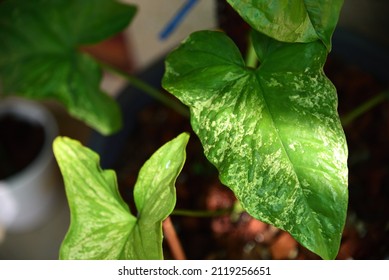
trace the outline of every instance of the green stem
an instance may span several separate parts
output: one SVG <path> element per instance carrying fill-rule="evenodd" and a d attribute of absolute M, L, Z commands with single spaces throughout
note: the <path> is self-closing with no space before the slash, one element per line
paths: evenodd
<path fill-rule="evenodd" d="M 203 210 L 205 211 L 194 210 L 180 209 L 176 209 L 170 214 L 173 215 L 179 216 L 194 217 L 201 217 L 205 218 L 210 217 L 216 217 L 225 215 L 230 214 L 233 210 L 233 208 L 227 208 L 225 209 L 220 209 L 213 211 L 209 211 Z"/>
<path fill-rule="evenodd" d="M 257 68 L 258 62 L 258 61 L 255 50 L 253 46 L 252 41 L 250 38 L 248 41 L 248 48 L 247 50 L 245 62 L 246 62 L 246 66 L 250 68 Z"/>
<path fill-rule="evenodd" d="M 384 100 L 389 98 L 389 91 L 383 91 L 385 92 L 381 93 L 365 102 L 343 117 L 341 118 L 342 126 L 346 126 L 352 122 L 358 117 L 377 105 L 384 101 Z"/>
<path fill-rule="evenodd" d="M 151 86 L 140 79 L 127 73 L 123 71 L 101 62 L 98 63 L 105 69 L 126 79 L 131 85 L 140 90 L 144 92 L 158 101 L 185 117 L 189 118 L 189 113 L 188 108 L 178 101 L 171 98 L 167 96 L 157 89 Z"/>

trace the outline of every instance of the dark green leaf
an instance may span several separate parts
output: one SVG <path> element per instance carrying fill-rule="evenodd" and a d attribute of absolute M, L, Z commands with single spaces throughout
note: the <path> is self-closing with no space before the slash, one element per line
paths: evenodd
<path fill-rule="evenodd" d="M 96 62 L 84 54 L 78 53 L 78 48 L 82 45 L 96 43 L 113 35 L 123 29 L 128 24 L 135 14 L 135 8 L 109 0 L 78 1 L 74 0 L 33 0 L 27 1 L 15 0 L 13 1 L 4 1 L 0 6 L 0 85 L 5 94 L 16 94 L 30 98 L 41 99 L 55 99 L 63 103 L 72 115 L 84 121 L 104 134 L 109 134 L 118 130 L 121 126 L 121 118 L 119 108 L 113 100 L 100 90 L 101 72 Z"/>
<path fill-rule="evenodd" d="M 256 33 L 253 40 L 261 65 L 255 70 L 246 68 L 237 48 L 223 32 L 206 32 L 193 33 L 167 60 L 163 86 L 191 108 L 191 125 L 200 138 L 207 158 L 218 168 L 221 181 L 232 189 L 246 210 L 254 217 L 288 231 L 303 245 L 324 258 L 334 258 L 337 253 L 345 220 L 347 204 L 347 146 L 337 112 L 337 97 L 335 88 L 325 76 L 322 69 L 327 51 L 320 41 L 304 44 L 294 44 L 282 43 Z"/>
<path fill-rule="evenodd" d="M 137 218 L 131 214 L 128 207 L 121 197 L 118 191 L 115 172 L 111 170 L 101 170 L 99 166 L 99 158 L 94 152 L 84 147 L 78 142 L 65 137 L 59 137 L 54 142 L 54 152 L 64 178 L 67 195 L 71 212 L 71 222 L 70 227 L 61 247 L 60 259 L 162 259 L 162 221 L 173 211 L 176 196 L 174 187 L 175 181 L 185 161 L 185 148 L 189 138 L 188 134 L 182 134 L 162 147 L 145 163 L 141 170 L 134 191 L 134 196 L 139 213 Z"/>
<path fill-rule="evenodd" d="M 329 50 L 331 49 L 331 37 L 337 23 L 343 0 L 280 0 L 276 1 L 258 0 L 248 0 L 244 1 L 238 0 L 227 0 L 231 5 L 242 17 L 245 21 L 251 25 L 254 29 L 280 41 L 287 42 L 311 42 L 317 40 L 322 40 Z"/>

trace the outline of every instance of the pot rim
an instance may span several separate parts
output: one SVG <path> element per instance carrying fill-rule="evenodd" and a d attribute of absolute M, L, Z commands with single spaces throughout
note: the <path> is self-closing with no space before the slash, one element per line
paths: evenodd
<path fill-rule="evenodd" d="M 53 156 L 52 147 L 52 143 L 54 139 L 58 134 L 58 130 L 57 123 L 53 115 L 42 105 L 36 102 L 15 97 L 10 97 L 0 101 L 0 116 L 6 114 L 13 114 L 27 120 L 31 120 L 42 125 L 44 132 L 44 141 L 43 146 L 37 156 L 31 161 L 29 165 L 16 173 L 4 179 L 0 180 L 0 183 L 17 187 L 19 182 L 23 181 L 29 178 L 39 176 L 50 162 Z"/>

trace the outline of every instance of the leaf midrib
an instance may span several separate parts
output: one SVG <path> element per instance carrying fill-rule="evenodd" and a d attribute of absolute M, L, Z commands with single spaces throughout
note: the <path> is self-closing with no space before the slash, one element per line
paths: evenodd
<path fill-rule="evenodd" d="M 265 104 L 264 105 L 269 114 L 273 128 L 276 132 L 276 133 L 285 155 L 287 156 L 289 162 L 292 167 L 294 175 L 296 178 L 298 182 L 298 189 L 301 195 L 304 199 L 304 201 L 305 207 L 309 207 L 310 208 L 307 198 L 304 193 L 302 189 L 300 179 L 297 173 L 293 163 L 287 150 L 284 143 L 279 131 L 276 125 L 276 123 L 275 119 L 266 99 L 265 91 L 261 81 L 260 82 L 259 76 L 258 78 L 260 72 L 255 73 L 257 74 L 253 73 L 251 74 L 254 75 L 255 80 L 259 87 Z M 314 221 L 315 223 L 321 226 L 321 224 L 313 214 L 312 212 L 308 211 L 310 215 L 310 220 Z M 314 235 L 318 236 L 322 237 L 319 231 L 318 232 L 319 227 L 315 227 L 311 230 L 317 231 L 315 232 L 319 233 Z M 324 245 L 323 238 L 320 238 L 322 242 Z M 324 247 L 326 246 L 322 246 L 320 247 Z"/>

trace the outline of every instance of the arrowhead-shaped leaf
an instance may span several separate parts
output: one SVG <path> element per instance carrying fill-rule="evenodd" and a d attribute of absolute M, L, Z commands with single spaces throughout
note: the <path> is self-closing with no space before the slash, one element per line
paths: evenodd
<path fill-rule="evenodd" d="M 60 259 L 162 259 L 162 222 L 173 210 L 175 203 L 175 181 L 185 161 L 185 148 L 189 138 L 188 134 L 182 134 L 166 144 L 157 151 L 142 168 L 134 192 L 135 200 L 142 203 L 136 203 L 139 214 L 136 218 L 131 214 L 128 207 L 119 194 L 114 170 L 100 170 L 98 155 L 83 146 L 78 142 L 65 137 L 59 137 L 54 142 L 54 152 L 64 178 L 67 195 L 71 212 L 71 222 L 70 227 L 61 247 Z"/>
<path fill-rule="evenodd" d="M 136 218 L 130 214 L 128 207 L 121 197 L 118 191 L 115 171 L 109 170 L 101 170 L 98 164 L 100 159 L 97 154 L 90 150 L 82 146 L 79 142 L 64 137 L 55 139 L 53 146 L 55 155 L 61 170 L 64 180 L 66 188 L 66 192 L 71 212 L 71 224 L 69 230 L 61 247 L 60 256 L 61 259 L 116 259 L 120 256 L 123 249 L 128 240 L 130 234 L 136 225 Z"/>
<path fill-rule="evenodd" d="M 145 245 L 135 250 L 129 250 L 125 252 L 132 259 L 143 259 L 147 256 L 152 256 L 151 259 L 158 259 L 162 258 L 162 223 L 173 210 L 176 202 L 175 182 L 184 164 L 186 157 L 185 148 L 189 139 L 189 134 L 183 133 L 175 139 L 166 144 L 157 151 L 153 155 L 143 166 L 140 170 L 134 190 L 134 196 L 135 202 L 138 212 L 138 217 L 137 232 L 131 235 L 131 244 L 138 244 L 140 243 Z M 146 241 L 151 240 L 160 240 L 160 243 Z"/>
<path fill-rule="evenodd" d="M 104 134 L 110 134 L 121 128 L 121 118 L 120 111 L 115 101 L 100 90 L 101 74 L 98 64 L 85 54 L 78 52 L 78 48 L 82 45 L 96 43 L 109 37 L 123 29 L 133 17 L 136 11 L 135 7 L 117 3 L 112 0 L 79 1 L 73 0 L 11 0 L 0 3 L 0 88 L 6 94 L 16 94 L 30 98 L 41 99 L 56 99 L 66 106 L 70 114 L 84 121 L 91 126 Z"/>
<path fill-rule="evenodd" d="M 253 40 L 261 65 L 256 69 L 247 69 L 238 49 L 226 35 L 220 32 L 205 31 L 192 34 L 184 43 L 167 58 L 163 86 L 190 107 L 192 127 L 202 142 L 206 156 L 219 170 L 221 181 L 233 190 L 247 212 L 254 217 L 290 232 L 301 244 L 326 259 L 333 259 L 337 253 L 345 220 L 347 204 L 347 146 L 337 112 L 337 97 L 335 88 L 325 76 L 322 68 L 328 51 L 320 41 L 304 44 L 281 43 L 256 32 Z"/>
<path fill-rule="evenodd" d="M 287 42 L 311 42 L 317 40 L 322 40 L 329 50 L 331 49 L 331 37 L 337 23 L 343 0 L 279 0 L 275 1 L 259 0 L 227 0 L 230 4 L 241 16 L 245 21 L 251 25 L 254 29 L 280 41 Z"/>

